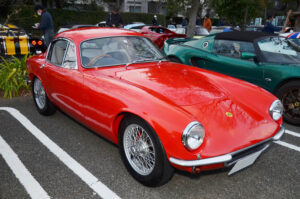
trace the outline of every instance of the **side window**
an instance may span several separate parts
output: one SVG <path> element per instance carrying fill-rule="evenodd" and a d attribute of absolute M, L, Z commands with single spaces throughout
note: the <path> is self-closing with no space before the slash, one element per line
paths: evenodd
<path fill-rule="evenodd" d="M 65 40 L 58 40 L 53 43 L 52 44 L 47 58 L 49 62 L 57 66 L 61 66 L 63 61 L 64 56 L 66 51 L 67 43 L 69 43 Z"/>
<path fill-rule="evenodd" d="M 213 48 L 213 52 L 218 54 L 231 57 L 240 59 L 241 57 L 241 53 L 243 52 L 247 52 L 254 53 L 255 55 L 255 50 L 253 44 L 250 42 L 239 41 L 223 40 L 215 40 L 215 42 Z"/>
<path fill-rule="evenodd" d="M 65 57 L 63 65 L 64 68 L 72 69 L 76 69 L 78 68 L 77 66 L 77 62 L 76 55 L 75 46 L 73 42 L 69 42 L 69 44 Z"/>

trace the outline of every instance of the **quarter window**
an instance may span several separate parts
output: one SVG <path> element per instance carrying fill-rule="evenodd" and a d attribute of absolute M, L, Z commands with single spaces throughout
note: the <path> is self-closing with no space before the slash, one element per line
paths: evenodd
<path fill-rule="evenodd" d="M 69 44 L 65 57 L 63 65 L 64 68 L 72 69 L 76 69 L 78 68 L 77 66 L 76 55 L 75 46 L 73 42 L 69 42 Z"/>
<path fill-rule="evenodd" d="M 67 45 L 68 42 L 65 40 L 58 40 L 53 43 L 52 42 L 51 48 L 48 55 L 47 59 L 53 64 L 57 66 L 61 66 L 63 61 L 64 56 L 66 51 Z"/>
<path fill-rule="evenodd" d="M 223 40 L 215 40 L 215 42 L 213 48 L 213 52 L 218 54 L 235 58 L 241 58 L 241 53 L 243 52 L 247 52 L 254 53 L 255 55 L 255 50 L 253 44 L 250 42 L 239 41 Z"/>

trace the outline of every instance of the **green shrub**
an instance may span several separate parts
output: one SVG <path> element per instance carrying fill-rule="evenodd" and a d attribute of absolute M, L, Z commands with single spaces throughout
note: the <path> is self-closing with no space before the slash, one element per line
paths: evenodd
<path fill-rule="evenodd" d="M 2 62 L 0 65 L 0 91 L 2 91 L 3 95 L 4 98 L 8 97 L 11 98 L 19 95 L 20 90 L 28 90 L 30 89 L 26 82 L 27 71 L 26 68 L 26 62 L 27 56 L 22 57 L 24 58 L 19 59 L 15 57 L 13 57 L 7 61 L 2 57 L 1 56 Z"/>
<path fill-rule="evenodd" d="M 48 9 L 49 13 L 51 14 L 53 18 L 55 32 L 62 26 L 70 24 L 96 24 L 101 21 L 105 21 L 108 13 L 102 10 L 92 11 L 80 11 L 61 9 Z M 13 16 L 10 20 L 9 23 L 13 24 L 25 29 L 29 34 L 29 32 L 35 35 L 40 35 L 43 33 L 39 30 L 32 29 L 32 26 L 36 23 L 40 22 L 40 17 L 35 14 L 33 10 L 33 6 L 21 6 L 21 10 L 18 14 Z M 146 24 L 152 24 L 153 14 L 145 13 L 120 13 L 123 19 L 125 24 L 136 22 L 143 22 Z M 159 24 L 166 25 L 165 15 L 157 15 L 158 17 Z"/>

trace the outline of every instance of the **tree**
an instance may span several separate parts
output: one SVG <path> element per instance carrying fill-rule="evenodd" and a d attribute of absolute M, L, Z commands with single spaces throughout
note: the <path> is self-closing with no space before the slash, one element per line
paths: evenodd
<path fill-rule="evenodd" d="M 166 6 L 168 14 L 168 16 L 172 17 L 176 16 L 179 13 L 184 9 L 185 9 L 187 2 L 184 0 L 167 0 Z"/>
<path fill-rule="evenodd" d="M 198 0 L 192 0 L 191 8 L 189 18 L 189 23 L 187 27 L 187 37 L 193 37 L 195 33 L 195 31 L 196 19 L 200 3 L 200 1 Z"/>
<path fill-rule="evenodd" d="M 207 5 L 208 0 L 167 0 L 167 5 L 168 15 L 172 17 L 172 16 L 176 16 L 176 15 L 184 10 L 188 7 L 190 7 L 190 9 L 188 11 L 187 16 L 189 19 L 189 23 L 187 29 L 187 36 L 189 37 L 193 37 L 195 33 L 195 30 L 196 18 L 199 13 L 199 9 L 202 9 L 206 5 Z"/>
<path fill-rule="evenodd" d="M 264 9 L 266 6 L 266 1 L 264 0 L 237 0 L 239 1 L 233 0 L 211 0 L 211 4 L 210 5 L 216 12 L 219 16 L 219 17 L 223 17 L 233 25 L 237 25 L 241 26 L 243 30 L 245 29 L 245 25 L 250 22 L 251 19 L 258 17 L 263 15 Z"/>
<path fill-rule="evenodd" d="M 13 3 L 14 3 L 14 1 L 8 0 L 0 0 L 0 17 L 2 18 L 6 18 L 9 13 L 11 12 Z"/>

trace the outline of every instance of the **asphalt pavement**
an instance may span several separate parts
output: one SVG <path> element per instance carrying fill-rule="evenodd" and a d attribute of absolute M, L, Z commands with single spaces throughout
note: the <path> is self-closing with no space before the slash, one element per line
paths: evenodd
<path fill-rule="evenodd" d="M 283 137 L 280 143 L 275 143 L 256 160 L 255 164 L 248 168 L 231 176 L 227 176 L 229 169 L 223 169 L 216 171 L 203 172 L 196 175 L 192 175 L 185 172 L 176 171 L 174 176 L 167 184 L 157 188 L 151 188 L 143 186 L 132 178 L 127 171 L 121 160 L 117 146 L 108 141 L 80 124 L 60 111 L 51 116 L 46 117 L 39 114 L 35 107 L 31 96 L 11 99 L 10 100 L 0 99 L 0 199 L 13 199 L 42 198 L 65 199 L 123 198 L 138 199 L 154 199 L 158 198 L 169 199 L 208 199 L 257 198 L 261 199 L 268 198 L 300 199 L 300 127 L 284 124 L 289 131 Z M 2 107 L 11 107 L 10 112 Z"/>

